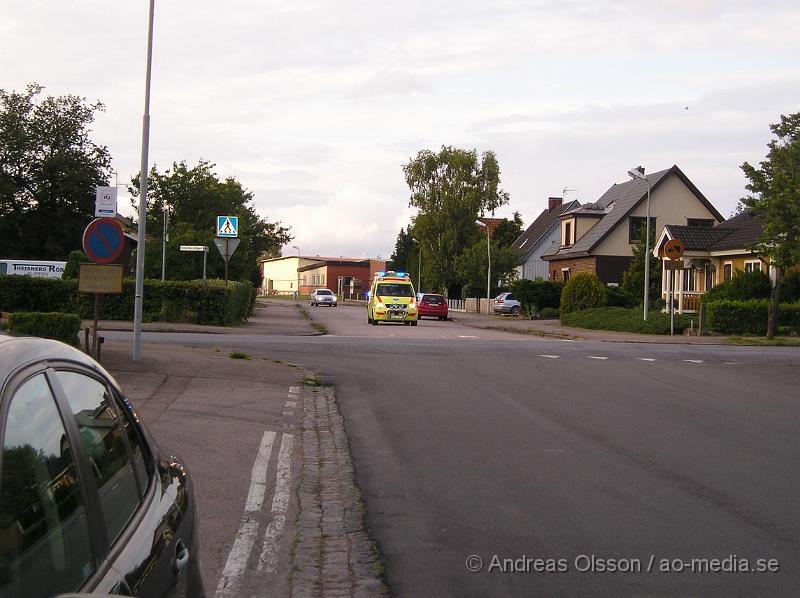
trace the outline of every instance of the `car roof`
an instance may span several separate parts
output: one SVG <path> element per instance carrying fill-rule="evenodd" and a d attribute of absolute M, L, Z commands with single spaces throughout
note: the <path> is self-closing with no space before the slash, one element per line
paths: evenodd
<path fill-rule="evenodd" d="M 318 288 L 314 290 L 314 292 L 323 291 L 327 291 L 332 293 L 333 292 L 329 289 L 325 288 Z"/>
<path fill-rule="evenodd" d="M 0 387 L 4 386 L 7 379 L 17 370 L 29 364 L 46 360 L 73 362 L 90 368 L 113 380 L 111 376 L 93 359 L 81 351 L 75 348 L 58 341 L 33 337 L 15 336 L 0 332 Z"/>

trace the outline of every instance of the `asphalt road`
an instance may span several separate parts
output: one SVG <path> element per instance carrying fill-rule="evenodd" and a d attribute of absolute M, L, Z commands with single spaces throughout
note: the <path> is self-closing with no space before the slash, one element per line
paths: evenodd
<path fill-rule="evenodd" d="M 144 333 L 145 342 L 219 346 L 273 359 L 285 359 L 320 372 L 323 380 L 336 385 L 373 536 L 383 552 L 389 586 L 399 596 L 796 596 L 800 581 L 800 509 L 798 501 L 800 351 L 790 348 L 653 345 L 561 341 L 469 328 L 453 322 L 423 321 L 417 328 L 392 325 L 368 326 L 363 307 L 307 308 L 331 333 L 321 337 L 290 337 L 242 332 L 225 335 Z M 779 571 L 741 572 L 746 565 Z M 714 567 L 741 571 L 703 572 Z"/>

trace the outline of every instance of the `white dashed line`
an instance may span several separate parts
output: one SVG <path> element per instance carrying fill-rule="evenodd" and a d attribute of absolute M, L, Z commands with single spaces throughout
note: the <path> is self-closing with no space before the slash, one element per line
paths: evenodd
<path fill-rule="evenodd" d="M 266 474 L 276 433 L 272 431 L 266 431 L 263 436 L 261 444 L 252 469 L 250 487 L 245 507 L 245 513 L 250 513 L 261 509 L 263 504 L 266 491 Z"/>
<path fill-rule="evenodd" d="M 590 359 L 601 360 L 606 360 L 609 358 L 606 356 L 596 356 L 588 355 L 586 356 Z"/>
<path fill-rule="evenodd" d="M 296 386 L 290 386 L 289 390 L 289 394 L 299 394 L 301 389 L 300 387 Z"/>
<path fill-rule="evenodd" d="M 275 492 L 272 505 L 272 512 L 275 516 L 268 526 L 266 531 L 257 569 L 259 573 L 265 570 L 269 573 L 275 573 L 277 569 L 277 557 L 278 547 L 285 525 L 285 516 L 288 505 L 291 470 L 290 466 L 293 443 L 293 436 L 289 434 L 283 434 L 279 453 Z"/>
<path fill-rule="evenodd" d="M 654 362 L 657 361 L 653 358 L 635 358 L 638 360 L 648 362 Z"/>
<path fill-rule="evenodd" d="M 556 359 L 560 357 L 559 355 L 553 355 L 541 354 L 540 357 L 551 359 Z"/>
<path fill-rule="evenodd" d="M 724 365 L 744 365 L 744 363 L 742 362 L 724 362 Z"/>
<path fill-rule="evenodd" d="M 297 401 L 291 400 L 286 402 L 285 407 L 290 408 L 295 408 L 297 405 Z"/>
<path fill-rule="evenodd" d="M 697 360 L 687 359 L 682 360 L 685 362 L 699 364 L 701 364 L 705 362 L 702 360 Z"/>
<path fill-rule="evenodd" d="M 458 338 L 478 338 L 477 336 L 467 335 L 458 335 Z"/>

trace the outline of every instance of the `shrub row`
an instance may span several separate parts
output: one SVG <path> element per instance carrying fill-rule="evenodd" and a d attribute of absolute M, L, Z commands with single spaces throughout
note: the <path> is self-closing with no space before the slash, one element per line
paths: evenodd
<path fill-rule="evenodd" d="M 643 320 L 641 308 L 608 307 L 586 309 L 561 315 L 561 323 L 566 326 L 590 329 L 626 332 L 645 334 L 670 334 L 670 316 L 666 313 L 655 311 L 649 313 L 647 322 Z M 690 316 L 675 314 L 674 333 L 679 334 L 690 325 Z"/>
<path fill-rule="evenodd" d="M 149 279 L 144 281 L 144 299 L 142 309 L 143 321 L 158 321 L 181 322 L 214 325 L 232 325 L 246 320 L 252 312 L 255 299 L 255 289 L 250 282 L 230 282 L 226 284 L 219 280 L 209 280 L 204 289 L 200 281 L 162 281 Z M 95 298 L 93 294 L 78 292 L 78 281 L 67 279 L 47 279 L 22 276 L 0 276 L 0 311 L 67 312 L 76 314 L 83 318 L 93 318 Z M 134 311 L 135 280 L 125 279 L 122 294 L 105 294 L 99 296 L 99 314 L 102 319 L 121 320 L 132 320 Z"/>
<path fill-rule="evenodd" d="M 544 280 L 540 279 L 535 280 L 521 279 L 515 281 L 510 285 L 510 289 L 514 296 L 519 300 L 526 311 L 539 312 L 545 308 L 554 309 L 558 309 L 560 304 L 560 298 L 563 287 L 563 283 Z"/>
<path fill-rule="evenodd" d="M 71 345 L 77 345 L 79 341 L 78 336 L 81 320 L 78 315 L 73 313 L 45 312 L 16 312 L 9 315 L 8 327 L 11 332 L 44 338 L 55 339 Z"/>
<path fill-rule="evenodd" d="M 762 335 L 766 334 L 768 321 L 769 299 L 753 299 L 746 301 L 715 301 L 707 304 L 707 315 L 708 327 L 715 332 L 722 334 L 751 334 Z M 780 305 L 779 310 L 778 325 L 787 327 L 796 333 L 800 333 L 800 303 L 785 303 Z"/>

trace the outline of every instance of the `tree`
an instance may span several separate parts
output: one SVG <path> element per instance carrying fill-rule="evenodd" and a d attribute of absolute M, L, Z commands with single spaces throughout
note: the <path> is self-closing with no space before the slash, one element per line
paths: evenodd
<path fill-rule="evenodd" d="M 29 259 L 66 259 L 71 250 L 81 249 L 83 231 L 94 216 L 95 186 L 108 185 L 111 158 L 107 148 L 96 144 L 90 139 L 90 127 L 97 111 L 105 110 L 102 103 L 87 104 L 85 99 L 74 95 L 39 97 L 44 87 L 32 82 L 23 93 L 0 91 L 0 256 L 9 257 L 16 256 Z"/>
<path fill-rule="evenodd" d="M 485 237 L 467 249 L 454 260 L 454 269 L 457 281 L 462 287 L 462 296 L 467 297 L 482 296 L 486 295 L 488 257 Z M 490 297 L 498 294 L 501 288 L 507 288 L 516 276 L 516 254 L 508 247 L 501 247 L 497 241 L 492 240 L 491 245 L 492 286 L 490 292 Z"/>
<path fill-rule="evenodd" d="M 185 162 L 174 163 L 172 169 L 160 174 L 154 165 L 148 177 L 147 220 L 148 241 L 145 252 L 145 277 L 160 278 L 162 254 L 163 214 L 165 207 L 170 213 L 166 261 L 167 278 L 175 280 L 199 279 L 202 274 L 202 253 L 180 253 L 179 246 L 184 244 L 209 246 L 208 278 L 222 278 L 224 274 L 224 262 L 214 244 L 216 217 L 222 215 L 238 215 L 240 244 L 229 261 L 229 279 L 248 280 L 260 285 L 258 258 L 264 256 L 277 256 L 280 246 L 292 240 L 289 230 L 278 223 L 271 223 L 259 216 L 250 204 L 254 196 L 232 177 L 221 181 L 214 171 L 215 164 L 201 160 L 196 166 L 189 168 Z M 133 204 L 138 204 L 139 178 L 137 174 L 129 188 Z"/>
<path fill-rule="evenodd" d="M 519 213 L 514 211 L 513 219 L 509 220 L 505 218 L 492 230 L 492 239 L 496 240 L 500 247 L 511 247 L 523 231 L 523 222 Z"/>
<path fill-rule="evenodd" d="M 476 151 L 443 146 L 439 153 L 426 150 L 421 151 L 402 168 L 411 193 L 409 205 L 419 210 L 413 221 L 413 235 L 423 243 L 423 268 L 427 284 L 433 288 L 441 288 L 450 292 L 457 283 L 455 269 L 455 260 L 465 247 L 470 247 L 478 241 L 480 233 L 474 221 L 477 217 L 486 212 L 492 212 L 508 201 L 508 194 L 500 189 L 500 169 L 494 153 L 488 150 L 479 158 Z"/>
<path fill-rule="evenodd" d="M 742 204 L 751 210 L 754 216 L 762 217 L 765 222 L 764 232 L 758 243 L 751 249 L 762 255 L 769 256 L 771 265 L 775 267 L 775 282 L 770 303 L 767 336 L 772 339 L 776 332 L 781 291 L 781 281 L 784 270 L 800 262 L 800 112 L 786 116 L 781 114 L 781 123 L 769 125 L 776 138 L 769 142 L 766 160 L 762 161 L 757 168 L 746 162 L 740 167 L 749 181 L 745 188 L 752 193 L 741 200 Z"/>
<path fill-rule="evenodd" d="M 559 311 L 562 315 L 585 309 L 605 306 L 607 302 L 607 297 L 603 283 L 599 279 L 596 274 L 589 272 L 580 272 L 571 277 L 565 285 L 561 294 Z"/>
<path fill-rule="evenodd" d="M 392 262 L 394 271 L 407 271 L 409 258 L 414 250 L 413 235 L 409 224 L 405 229 L 401 228 L 397 238 L 394 251 L 390 258 Z"/>
<path fill-rule="evenodd" d="M 646 227 L 641 226 L 640 239 L 632 248 L 633 258 L 623 276 L 621 287 L 624 292 L 636 301 L 638 305 L 643 305 L 643 293 L 645 276 L 644 272 Z M 651 254 L 649 258 L 650 262 L 649 269 L 650 278 L 649 291 L 649 297 L 651 305 L 661 300 L 662 278 L 662 269 L 660 259 Z M 651 227 L 651 241 L 655 236 L 655 231 Z"/>

